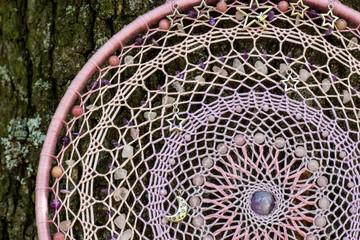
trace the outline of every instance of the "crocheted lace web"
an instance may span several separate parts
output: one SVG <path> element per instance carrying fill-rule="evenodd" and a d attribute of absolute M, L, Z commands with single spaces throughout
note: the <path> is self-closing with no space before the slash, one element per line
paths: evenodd
<path fill-rule="evenodd" d="M 154 28 L 143 34 L 143 40 L 119 50 L 120 65 L 116 67 L 104 66 L 84 90 L 78 103 L 85 109 L 84 114 L 77 118 L 69 117 L 62 136 L 68 136 L 71 141 L 58 152 L 55 165 L 62 165 L 64 176 L 52 181 L 50 198 L 61 202 L 61 206 L 49 212 L 52 234 L 60 230 L 69 239 L 292 239 L 360 239 L 360 209 L 359 116 L 359 94 L 356 87 L 359 82 L 360 60 L 357 30 L 348 28 L 343 31 L 321 27 L 322 20 L 315 11 L 301 19 L 290 16 L 291 10 L 282 14 L 274 8 L 275 16 L 266 29 L 256 26 L 243 30 L 244 21 L 234 8 L 248 4 L 236 1 L 230 4 L 226 13 L 219 13 L 215 8 L 210 12 L 214 22 L 186 17 L 183 28 L 174 27 L 167 32 Z M 275 198 L 275 207 L 269 215 L 259 215 L 251 208 L 251 198 L 256 191 L 267 191 Z M 179 189 L 189 208 L 186 218 L 178 223 L 166 221 L 164 216 L 174 214 L 178 208 L 177 198 Z M 166 120 L 174 117 L 173 104 L 179 108 L 178 116 L 185 119 L 181 130 L 170 131 L 170 125 Z M 291 75 L 298 83 L 295 90 L 287 91 L 282 81 Z M 274 6 L 270 1 L 263 5 Z"/>

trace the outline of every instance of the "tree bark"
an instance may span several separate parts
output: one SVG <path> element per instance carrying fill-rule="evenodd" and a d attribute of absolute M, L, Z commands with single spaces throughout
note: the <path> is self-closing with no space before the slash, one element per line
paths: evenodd
<path fill-rule="evenodd" d="M 0 0 L 0 124 L 0 155 L 1 159 L 0 172 L 0 239 L 36 239 L 36 230 L 34 206 L 35 196 L 35 181 L 41 147 L 49 124 L 59 102 L 73 78 L 91 56 L 98 49 L 113 35 L 137 17 L 165 2 L 164 0 L 63 0 Z M 357 0 L 346 0 L 342 2 L 358 10 L 360 6 Z"/>
<path fill-rule="evenodd" d="M 0 125 L 1 144 L 0 149 L 1 162 L 0 171 L 0 239 L 36 239 L 36 229 L 34 208 L 35 194 L 35 181 L 40 151 L 48 126 L 58 104 L 72 79 L 96 50 L 104 44 L 111 36 L 140 15 L 163 3 L 159 0 L 75 0 L 69 1 L 51 0 L 0 0 L 0 114 L 1 118 Z"/>

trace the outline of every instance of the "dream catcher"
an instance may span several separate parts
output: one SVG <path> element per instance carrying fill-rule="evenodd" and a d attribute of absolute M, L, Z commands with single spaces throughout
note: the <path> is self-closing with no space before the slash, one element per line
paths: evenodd
<path fill-rule="evenodd" d="M 68 239 L 199 239 L 203 240 L 228 239 L 304 239 L 308 240 L 329 239 L 360 240 L 360 225 L 359 96 L 360 72 L 359 32 L 356 27 L 360 22 L 360 14 L 336 1 L 318 0 L 278 2 L 256 0 L 246 1 L 217 1 L 179 0 L 170 1 L 136 20 L 117 34 L 94 55 L 75 78 L 62 100 L 51 123 L 41 156 L 37 180 L 36 205 L 39 238 L 59 240 Z"/>

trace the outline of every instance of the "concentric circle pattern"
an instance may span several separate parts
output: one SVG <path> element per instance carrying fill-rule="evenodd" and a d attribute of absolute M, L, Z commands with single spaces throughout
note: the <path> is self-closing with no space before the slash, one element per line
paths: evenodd
<path fill-rule="evenodd" d="M 279 12 L 271 1 L 259 1 L 260 6 L 273 7 L 266 20 L 267 29 L 256 25 L 243 29 L 246 19 L 236 8 L 249 4 L 236 1 L 228 4 L 228 9 L 223 13 L 214 8 L 209 11 L 211 19 L 193 17 L 193 11 L 184 19 L 184 27 L 174 27 L 169 30 L 151 29 L 136 39 L 136 43 L 119 50 L 120 65 L 106 66 L 89 83 L 78 103 L 85 110 L 82 115 L 68 119 L 61 143 L 61 149 L 56 157 L 56 164 L 62 167 L 64 174 L 53 182 L 51 194 L 52 206 L 55 210 L 50 210 L 52 232 L 63 232 L 67 239 L 193 239 L 205 240 L 226 239 L 309 239 L 360 239 L 360 205 L 359 114 L 360 56 L 357 31 L 350 28 L 341 31 L 319 26 L 322 20 L 316 12 L 307 12 L 303 19 L 291 17 L 291 9 L 284 13 Z M 252 196 L 259 191 L 267 191 L 274 199 L 274 204 L 266 214 L 259 214 L 252 206 Z M 249 8 L 249 18 L 255 18 L 261 8 Z M 177 213 L 178 221 L 169 221 L 164 217 Z M 181 212 L 187 215 L 181 219 Z"/>

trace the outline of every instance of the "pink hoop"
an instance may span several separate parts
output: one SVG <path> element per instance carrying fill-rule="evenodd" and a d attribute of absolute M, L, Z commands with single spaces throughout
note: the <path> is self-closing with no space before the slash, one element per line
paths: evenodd
<path fill-rule="evenodd" d="M 52 161 L 58 137 L 66 117 L 73 104 L 78 97 L 78 93 L 81 92 L 88 80 L 105 60 L 119 48 L 137 34 L 150 26 L 155 24 L 161 19 L 172 12 L 173 8 L 171 1 L 166 3 L 138 18 L 115 35 L 93 55 L 77 75 L 72 82 L 61 101 L 54 115 L 48 130 L 41 154 L 36 184 L 36 215 L 39 240 L 51 240 L 49 225 L 48 214 L 48 200 L 49 178 Z M 334 14 L 356 25 L 360 25 L 360 12 L 353 9 L 338 2 L 333 10 Z M 328 9 L 328 0 L 304 0 L 305 4 L 315 9 L 326 12 Z M 200 3 L 200 0 L 176 0 L 180 11 Z M 208 0 L 207 3 L 212 3 L 217 2 L 217 0 Z M 297 2 L 297 0 L 290 0 L 290 2 Z"/>

